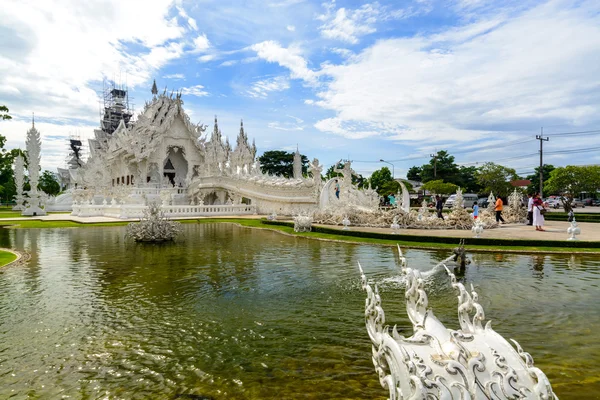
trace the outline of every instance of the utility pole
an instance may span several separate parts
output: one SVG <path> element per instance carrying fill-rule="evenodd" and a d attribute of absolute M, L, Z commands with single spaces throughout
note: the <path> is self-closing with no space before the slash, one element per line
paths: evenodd
<path fill-rule="evenodd" d="M 436 178 L 437 174 L 437 152 L 433 154 L 430 154 L 430 157 L 433 157 L 434 161 L 434 178 Z"/>
<path fill-rule="evenodd" d="M 544 138 L 543 135 L 543 127 L 541 127 L 541 131 L 540 135 L 536 135 L 536 139 L 540 141 L 540 151 L 539 149 L 540 156 L 539 177 L 540 182 L 539 186 L 539 190 L 540 198 L 544 199 L 543 198 L 543 142 L 545 141 L 549 141 L 548 137 Z"/>

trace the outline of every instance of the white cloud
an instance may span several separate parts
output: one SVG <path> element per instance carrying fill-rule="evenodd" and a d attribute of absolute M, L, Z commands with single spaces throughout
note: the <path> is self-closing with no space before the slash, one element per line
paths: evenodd
<path fill-rule="evenodd" d="M 238 63 L 238 60 L 229 60 L 221 63 L 220 66 L 224 66 L 227 67 L 232 66 Z"/>
<path fill-rule="evenodd" d="M 180 5 L 176 7 L 180 16 L 186 20 L 190 28 L 194 30 L 198 30 L 197 24 L 195 20 L 196 19 L 191 18 L 183 8 Z"/>
<path fill-rule="evenodd" d="M 268 127 L 273 129 L 285 131 L 303 131 L 305 127 L 301 124 L 304 122 L 302 119 L 289 115 L 287 115 L 288 118 L 292 120 L 292 121 L 287 120 L 270 122 L 268 123 Z"/>
<path fill-rule="evenodd" d="M 281 1 L 272 2 L 268 4 L 271 7 L 285 7 L 301 3 L 302 3 L 306 0 L 279 0 Z"/>
<path fill-rule="evenodd" d="M 287 25 L 286 29 L 291 32 L 294 32 L 296 30 L 295 26 L 291 25 Z"/>
<path fill-rule="evenodd" d="M 323 4 L 326 9 L 325 14 L 318 15 L 317 19 L 324 22 L 319 28 L 322 36 L 329 39 L 335 39 L 354 44 L 359 43 L 359 37 L 376 32 L 374 25 L 381 12 L 381 9 L 378 3 L 366 4 L 355 10 L 348 10 L 345 8 L 339 8 L 334 14 L 335 4 L 335 0 L 330 3 Z"/>
<path fill-rule="evenodd" d="M 277 41 L 265 41 L 251 46 L 251 49 L 255 51 L 260 58 L 269 62 L 273 62 L 277 63 L 281 66 L 289 69 L 291 73 L 291 78 L 302 79 L 313 84 L 316 80 L 317 76 L 314 71 L 313 71 L 308 68 L 306 59 L 302 56 L 299 48 L 292 46 L 288 48 L 284 48 Z"/>
<path fill-rule="evenodd" d="M 199 52 L 203 52 L 209 49 L 211 46 L 210 42 L 205 33 L 195 38 L 193 42 L 195 51 Z"/>
<path fill-rule="evenodd" d="M 253 83 L 251 89 L 245 92 L 249 96 L 255 98 L 265 98 L 272 92 L 282 91 L 289 89 L 290 85 L 289 80 L 285 77 L 280 76 L 273 78 L 260 80 Z"/>
<path fill-rule="evenodd" d="M 351 50 L 343 48 L 331 48 L 330 51 L 341 56 L 345 58 L 349 58 L 355 55 Z"/>
<path fill-rule="evenodd" d="M 200 97 L 210 96 L 210 93 L 204 90 L 204 86 L 202 85 L 197 85 L 189 87 L 185 87 L 181 89 L 181 93 L 184 95 L 190 95 Z"/>
<path fill-rule="evenodd" d="M 202 56 L 201 56 L 197 59 L 202 63 L 204 63 L 212 61 L 216 59 L 218 57 L 214 54 L 207 54 Z"/>
<path fill-rule="evenodd" d="M 34 109 L 40 116 L 97 119 L 98 96 L 89 85 L 102 80 L 104 76 L 114 77 L 132 87 L 148 82 L 155 71 L 183 54 L 184 45 L 179 42 L 185 30 L 177 24 L 177 19 L 168 17 L 173 0 L 156 0 L 150 8 L 144 0 L 125 1 L 109 0 L 101 3 L 83 2 L 76 0 L 52 0 L 30 3 L 17 0 L 6 0 L 0 10 L 0 26 L 5 36 L 11 38 L 11 43 L 3 41 L 0 50 L 0 91 L 15 116 L 26 116 Z M 132 52 L 129 45 L 134 45 L 137 50 Z"/>
<path fill-rule="evenodd" d="M 600 52 L 600 4 L 586 1 L 576 8 L 566 8 L 557 0 L 510 18 L 498 16 L 440 34 L 401 39 L 382 40 L 351 59 L 351 63 L 325 66 L 320 73 L 328 77 L 326 88 L 317 94 L 320 99 L 316 104 L 336 113 L 335 117 L 321 120 L 315 125 L 320 130 L 347 137 L 358 138 L 379 135 L 401 140 L 467 140 L 485 136 L 492 132 L 516 130 L 531 126 L 540 127 L 541 123 L 580 126 L 600 121 L 597 105 L 600 101 L 600 94 L 589 89 L 600 85 L 600 64 L 594 61 Z"/>
<path fill-rule="evenodd" d="M 302 127 L 296 126 L 289 123 L 285 123 L 283 124 L 279 122 L 269 122 L 267 125 L 269 128 L 278 130 L 287 131 L 302 131 L 303 129 Z"/>
<path fill-rule="evenodd" d="M 167 79 L 180 80 L 184 80 L 185 78 L 184 74 L 178 73 L 174 74 L 172 74 L 164 75 L 163 78 Z"/>

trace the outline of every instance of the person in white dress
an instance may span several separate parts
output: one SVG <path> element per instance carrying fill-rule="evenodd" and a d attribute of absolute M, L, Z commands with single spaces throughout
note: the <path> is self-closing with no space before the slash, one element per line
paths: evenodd
<path fill-rule="evenodd" d="M 544 231 L 543 227 L 545 220 L 541 210 L 544 209 L 544 205 L 538 193 L 536 195 L 533 202 L 533 224 L 536 228 L 536 230 L 540 231 Z"/>

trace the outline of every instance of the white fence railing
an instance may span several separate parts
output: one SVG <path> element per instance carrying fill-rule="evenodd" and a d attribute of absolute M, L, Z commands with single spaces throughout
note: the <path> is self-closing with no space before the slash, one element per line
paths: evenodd
<path fill-rule="evenodd" d="M 203 216 L 243 215 L 247 215 L 256 214 L 256 206 L 250 205 L 240 204 L 238 205 L 162 205 L 161 209 L 167 217 L 173 218 Z M 125 219 L 136 218 L 141 218 L 148 206 L 142 205 L 97 205 L 89 204 L 75 205 L 74 203 L 71 215 L 82 217 L 109 217 Z"/>

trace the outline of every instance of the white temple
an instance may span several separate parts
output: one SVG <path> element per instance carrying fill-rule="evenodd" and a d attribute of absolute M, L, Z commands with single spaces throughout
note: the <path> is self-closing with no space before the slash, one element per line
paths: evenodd
<path fill-rule="evenodd" d="M 254 142 L 250 143 L 242 122 L 234 148 L 224 139 L 216 118 L 212 132 L 206 134 L 206 126 L 192 123 L 184 110 L 181 94 L 158 94 L 154 84 L 152 101 L 146 103 L 144 109 L 135 122 L 130 122 L 124 103 L 126 92 L 117 88 L 111 91 L 116 98 L 106 112 L 100 128 L 94 131 L 95 138 L 89 141 L 90 156 L 86 163 L 70 162 L 68 168 L 58 171 L 63 184 L 70 189 L 68 193 L 58 197 L 49 210 L 59 210 L 68 206 L 74 216 L 109 216 L 123 218 L 140 217 L 149 201 L 160 202 L 167 216 L 266 214 L 274 213 L 288 215 L 314 211 L 319 205 L 323 187 L 320 174 L 322 169 L 316 158 L 311 165 L 312 177 L 303 177 L 300 152 L 296 152 L 294 159 L 294 175 L 291 179 L 263 174 L 255 158 L 257 149 Z M 115 115 L 122 117 L 116 124 Z"/>

